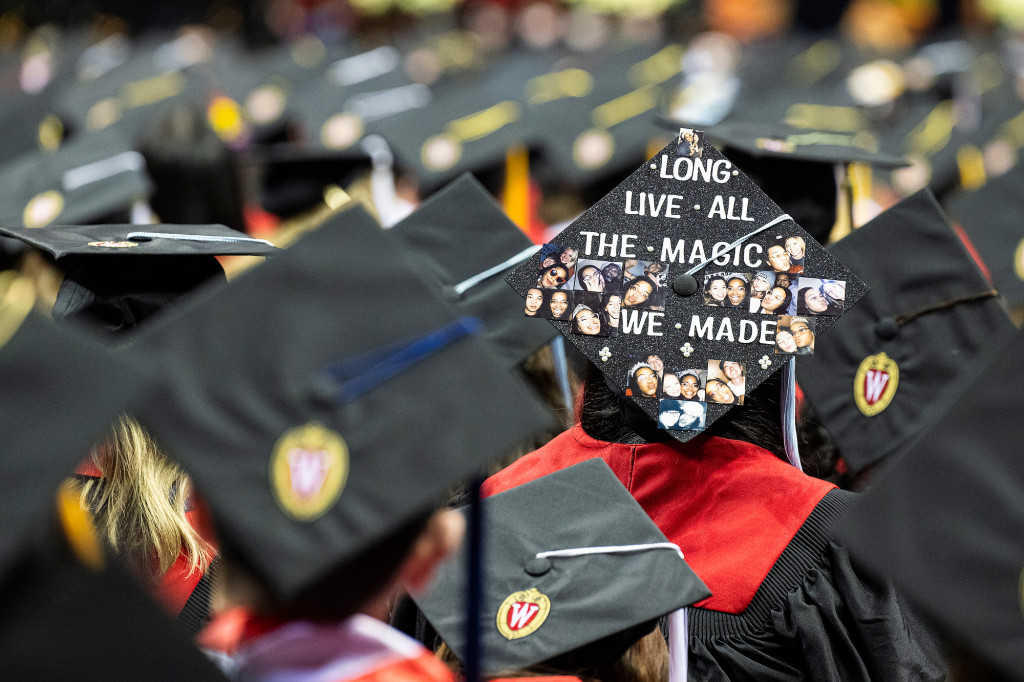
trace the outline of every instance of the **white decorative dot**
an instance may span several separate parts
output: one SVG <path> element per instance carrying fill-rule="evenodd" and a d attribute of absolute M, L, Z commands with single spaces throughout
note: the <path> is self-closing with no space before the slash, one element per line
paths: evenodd
<path fill-rule="evenodd" d="M 654 163 L 653 162 L 650 166 L 651 169 L 656 169 L 657 167 L 658 166 Z"/>
<path fill-rule="evenodd" d="M 772 362 L 768 355 L 764 355 L 759 361 L 760 366 L 764 369 L 767 370 L 772 363 Z"/>
<path fill-rule="evenodd" d="M 681 329 L 682 327 L 681 323 L 676 323 L 675 326 L 676 329 Z"/>
<path fill-rule="evenodd" d="M 738 174 L 738 170 L 733 170 L 732 172 L 733 176 L 737 176 Z"/>
<path fill-rule="evenodd" d="M 700 210 L 700 206 L 701 205 L 697 204 L 693 206 L 694 210 Z"/>
<path fill-rule="evenodd" d="M 648 252 L 652 252 L 654 251 L 654 247 L 652 246 L 647 246 L 646 248 Z"/>

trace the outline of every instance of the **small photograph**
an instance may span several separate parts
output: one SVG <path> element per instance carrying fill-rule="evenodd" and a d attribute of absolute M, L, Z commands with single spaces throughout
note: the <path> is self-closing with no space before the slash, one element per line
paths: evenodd
<path fill-rule="evenodd" d="M 525 306 L 524 315 L 530 317 L 544 317 L 543 314 L 539 314 L 544 302 L 544 293 L 542 289 L 538 287 L 532 287 L 527 292 L 525 298 Z"/>
<path fill-rule="evenodd" d="M 664 371 L 662 379 L 662 397 L 686 401 L 704 401 L 704 383 L 706 375 L 706 370 L 690 368 L 679 369 L 669 368 Z"/>
<path fill-rule="evenodd" d="M 590 336 L 610 336 L 617 332 L 616 328 L 605 325 L 601 313 L 602 294 L 594 292 L 575 291 L 573 295 L 573 304 L 570 319 L 570 332 L 572 333 Z"/>
<path fill-rule="evenodd" d="M 796 235 L 792 235 L 785 238 L 784 245 L 789 256 L 791 266 L 799 267 L 801 272 L 803 271 L 806 248 L 806 241 L 802 236 Z"/>
<path fill-rule="evenodd" d="M 775 238 L 769 241 L 766 246 L 766 255 L 768 263 L 774 272 L 779 273 L 798 274 L 803 272 L 802 256 L 801 258 L 801 264 L 795 264 L 792 260 L 790 253 L 787 249 L 787 241 L 795 235 L 777 235 Z M 804 239 L 797 237 L 802 245 Z"/>
<path fill-rule="evenodd" d="M 557 264 L 541 271 L 538 277 L 537 286 L 543 289 L 549 289 L 568 288 L 566 284 L 572 276 L 575 271 L 560 264 Z"/>
<path fill-rule="evenodd" d="M 626 395 L 638 398 L 653 398 L 657 397 L 661 383 L 659 373 L 646 361 L 638 361 L 630 368 L 626 380 Z"/>
<path fill-rule="evenodd" d="M 600 312 L 604 325 L 611 330 L 611 335 L 617 334 L 620 327 L 620 323 L 622 306 L 622 295 L 618 293 L 606 293 L 601 296 Z"/>
<path fill-rule="evenodd" d="M 800 315 L 842 315 L 845 307 L 845 295 L 846 285 L 845 281 L 799 277 L 798 282 L 796 313 Z"/>
<path fill-rule="evenodd" d="M 778 317 L 775 339 L 776 343 L 775 353 L 786 355 L 813 355 L 815 337 L 814 328 L 814 318 L 787 315 Z"/>
<path fill-rule="evenodd" d="M 667 291 L 668 273 L 668 266 L 659 262 L 654 262 L 633 260 L 624 262 L 623 281 L 623 304 L 626 308 L 641 309 L 663 310 Z"/>
<path fill-rule="evenodd" d="M 552 243 L 546 243 L 540 248 L 539 255 L 540 260 L 538 269 L 541 271 L 559 264 L 568 269 L 575 267 L 578 255 L 577 249 L 569 247 L 564 247 L 558 244 Z"/>
<path fill-rule="evenodd" d="M 660 429 L 675 430 L 701 431 L 705 429 L 707 405 L 703 402 L 693 402 L 680 400 L 662 399 L 659 403 L 659 413 L 658 424 Z"/>
<path fill-rule="evenodd" d="M 705 386 L 705 396 L 708 402 L 742 405 L 745 393 L 745 365 L 739 361 L 710 359 L 708 363 L 708 371 Z"/>
<path fill-rule="evenodd" d="M 765 293 L 775 285 L 776 279 L 776 273 L 769 271 L 758 271 L 754 273 L 750 289 L 751 306 L 753 309 L 753 301 L 756 300 L 760 301 L 764 297 Z"/>
<path fill-rule="evenodd" d="M 698 132 L 692 129 L 686 128 L 682 128 L 680 131 L 679 148 L 678 153 L 693 157 L 702 158 L 702 141 Z"/>
<path fill-rule="evenodd" d="M 587 260 L 580 260 L 572 284 L 572 289 L 598 293 L 621 293 L 622 281 L 622 263 L 618 262 Z"/>
<path fill-rule="evenodd" d="M 646 362 L 655 370 L 660 380 L 664 375 L 664 363 L 658 354 L 651 354 L 646 357 Z"/>
<path fill-rule="evenodd" d="M 749 303 L 749 312 L 757 314 L 769 314 L 774 315 L 789 314 L 794 303 L 793 291 L 790 285 L 791 276 L 785 273 L 778 273 L 775 277 L 775 283 L 763 293 L 761 298 L 751 297 Z"/>
<path fill-rule="evenodd" d="M 551 289 L 542 289 L 543 297 L 543 302 L 537 313 L 536 317 L 547 319 L 562 320 L 568 321 L 570 316 L 570 306 L 572 299 L 572 292 L 567 290 Z"/>

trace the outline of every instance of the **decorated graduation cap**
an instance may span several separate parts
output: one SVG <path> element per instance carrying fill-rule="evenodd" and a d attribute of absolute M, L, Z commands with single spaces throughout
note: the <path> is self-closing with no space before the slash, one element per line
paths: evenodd
<path fill-rule="evenodd" d="M 1018 166 L 1001 176 L 992 179 L 977 190 L 961 193 L 951 198 L 948 204 L 950 214 L 963 231 L 998 289 L 1012 309 L 1018 309 L 1024 306 L 1024 226 L 1015 218 L 1024 202 L 1020 190 L 1021 182 L 1024 177 L 1024 168 Z"/>
<path fill-rule="evenodd" d="M 804 325 L 793 324 L 795 342 L 813 347 L 813 356 L 796 363 L 799 382 L 854 474 L 887 457 L 918 436 L 943 405 L 963 399 L 964 386 L 981 370 L 987 347 L 1013 329 L 996 291 L 981 272 L 949 224 L 930 190 L 923 190 L 892 207 L 829 248 L 831 253 L 857 271 L 871 290 L 846 317 L 842 332 L 818 339 L 814 328 L 804 332 Z"/>
<path fill-rule="evenodd" d="M 1024 460 L 1020 456 L 1021 424 L 1006 408 L 1022 399 L 1020 378 L 1024 373 L 1024 337 L 1018 332 L 998 348 L 989 347 L 997 357 L 966 385 L 959 398 L 936 413 L 927 429 L 845 517 L 839 535 L 854 558 L 869 571 L 893 581 L 909 601 L 939 626 L 948 641 L 958 641 L 1011 679 L 1023 679 L 1024 663 L 1021 574 L 1024 563 L 1024 547 L 1020 541 L 1024 528 Z"/>
<path fill-rule="evenodd" d="M 677 409 L 675 395 L 666 395 L 662 381 L 665 367 L 705 367 L 703 417 L 670 427 L 668 433 L 680 441 L 690 440 L 731 409 L 742 404 L 744 396 L 790 360 L 775 353 L 775 332 L 781 316 L 803 312 L 815 319 L 817 333 L 822 333 L 866 292 L 865 284 L 815 241 L 703 137 L 703 131 L 683 130 L 677 138 L 543 247 L 540 253 L 517 268 L 506 280 L 524 297 L 534 288 L 566 292 L 572 306 L 598 297 L 600 325 L 580 326 L 580 320 L 550 321 L 602 371 L 607 384 L 657 421 L 661 405 Z M 578 255 L 578 269 L 595 262 L 603 274 L 592 283 L 569 280 L 562 266 L 546 258 L 571 250 Z M 753 282 L 758 272 L 769 272 L 774 286 L 756 297 Z M 809 310 L 799 295 L 804 289 L 817 294 Z"/>
<path fill-rule="evenodd" d="M 598 457 L 540 478 L 481 501 L 488 526 L 483 552 L 486 583 L 483 598 L 483 672 L 487 674 L 513 673 L 618 634 L 621 641 L 608 641 L 604 651 L 589 654 L 618 657 L 635 641 L 653 630 L 653 621 L 670 612 L 705 598 L 711 593 L 684 561 L 679 549 L 663 535 L 604 462 Z M 456 606 L 466 587 L 465 548 L 461 558 L 446 563 L 424 594 L 412 597 L 434 628 L 459 659 L 465 658 L 464 611 Z"/>
<path fill-rule="evenodd" d="M 134 327 L 180 296 L 211 279 L 224 279 L 224 273 L 215 256 L 232 255 L 270 256 L 279 251 L 272 244 L 220 225 L 120 225 L 51 226 L 39 229 L 0 227 L 0 235 L 16 239 L 50 254 L 64 274 L 53 309 L 55 319 L 78 317 L 97 324 L 107 331 L 117 331 Z"/>
<path fill-rule="evenodd" d="M 465 314 L 479 317 L 484 323 L 482 336 L 494 342 L 500 350 L 502 359 L 513 365 L 558 334 L 548 326 L 532 324 L 523 314 L 518 298 L 504 282 L 504 276 L 518 263 L 533 255 L 538 250 L 516 225 L 512 223 L 492 197 L 474 177 L 468 174 L 453 182 L 421 204 L 413 214 L 393 227 L 389 232 L 410 248 L 409 263 L 434 276 L 442 286 L 452 288 L 455 306 Z"/>
<path fill-rule="evenodd" d="M 707 128 L 707 136 L 754 182 L 818 241 L 826 243 L 838 218 L 845 221 L 858 194 L 854 186 L 849 164 L 857 163 L 879 168 L 905 167 L 909 162 L 901 157 L 881 150 L 876 136 L 866 130 L 847 132 L 800 128 L 778 123 L 732 119 Z M 839 202 L 845 206 L 846 215 L 836 215 Z M 676 122 L 669 127 L 678 128 L 680 123 Z"/>
<path fill-rule="evenodd" d="M 33 284 L 11 271 L 0 272 L 0 386 L 5 393 L 4 408 L 0 413 L 0 464 L 5 472 L 0 482 L 0 579 L 20 551 L 25 540 L 37 534 L 53 502 L 60 481 L 72 473 L 77 462 L 86 456 L 94 442 L 103 436 L 111 422 L 138 397 L 144 381 L 136 365 L 127 358 L 113 356 L 94 341 L 62 329 L 30 311 L 34 303 Z"/>
<path fill-rule="evenodd" d="M 152 407 L 137 414 L 169 453 L 187 469 L 211 507 L 224 553 L 250 569 L 278 599 L 289 599 L 429 509 L 451 485 L 549 423 L 549 417 L 523 384 L 495 361 L 487 347 L 475 338 L 481 322 L 457 315 L 437 295 L 433 285 L 395 256 L 395 243 L 361 207 L 342 212 L 273 259 L 189 306 L 179 306 L 141 332 L 132 349 L 148 357 L 160 352 L 165 370 Z"/>
<path fill-rule="evenodd" d="M 179 625 L 170 620 L 139 586 L 129 573 L 112 560 L 101 570 L 78 562 L 66 552 L 57 557 L 52 553 L 31 555 L 21 560 L 16 571 L 0 588 L 5 607 L 0 619 L 0 663 L 8 675 L 20 679 L 95 679 L 198 680 L 203 682 L 227 679 L 210 659 L 190 641 Z"/>
<path fill-rule="evenodd" d="M 75 224 L 88 223 L 110 218 L 126 220 L 134 203 L 147 198 L 151 190 L 151 184 L 145 172 L 145 162 L 141 154 L 131 149 L 125 141 L 112 132 L 80 136 L 63 145 L 55 152 L 26 154 L 0 167 L 5 182 L 0 187 L 0 224 L 33 227 L 39 227 L 55 223 Z"/>

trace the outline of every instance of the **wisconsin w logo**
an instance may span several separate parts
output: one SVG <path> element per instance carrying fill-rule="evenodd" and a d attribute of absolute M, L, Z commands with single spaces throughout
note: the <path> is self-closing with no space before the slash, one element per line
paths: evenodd
<path fill-rule="evenodd" d="M 544 622 L 550 610 L 550 600 L 535 588 L 531 588 L 527 590 L 514 593 L 504 600 L 498 611 L 496 621 L 497 627 L 503 636 L 510 640 L 519 639 L 535 632 Z"/>
<path fill-rule="evenodd" d="M 313 521 L 331 508 L 340 495 L 347 479 L 348 469 L 348 448 L 341 436 L 317 423 L 313 422 L 289 430 L 282 435 L 275 446 L 270 463 L 271 488 L 281 509 L 292 518 L 302 521 Z"/>
<path fill-rule="evenodd" d="M 854 378 L 854 395 L 857 406 L 864 415 L 869 417 L 877 415 L 888 407 L 894 396 L 897 388 L 899 377 L 898 365 L 884 353 L 879 353 L 865 358 L 860 365 Z"/>

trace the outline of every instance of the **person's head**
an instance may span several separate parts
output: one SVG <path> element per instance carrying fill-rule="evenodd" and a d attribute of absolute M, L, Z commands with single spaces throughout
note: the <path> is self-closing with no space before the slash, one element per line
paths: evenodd
<path fill-rule="evenodd" d="M 664 364 L 662 360 L 657 354 L 652 354 L 647 357 L 647 362 L 655 371 L 659 373 L 663 372 L 664 368 Z"/>
<path fill-rule="evenodd" d="M 540 269 L 543 270 L 552 267 L 558 263 L 557 254 L 549 254 L 542 260 Z"/>
<path fill-rule="evenodd" d="M 774 285 L 788 289 L 792 283 L 790 275 L 787 273 L 777 273 Z"/>
<path fill-rule="evenodd" d="M 740 383 L 744 377 L 744 369 L 742 364 L 736 361 L 722 360 L 719 363 L 719 367 L 723 374 L 726 376 L 730 383 Z"/>
<path fill-rule="evenodd" d="M 545 288 L 555 288 L 565 283 L 568 277 L 568 272 L 565 266 L 559 265 L 555 265 L 546 269 L 542 272 L 538 282 L 540 287 Z"/>
<path fill-rule="evenodd" d="M 543 293 L 541 289 L 535 287 L 528 289 L 525 300 L 525 313 L 530 316 L 534 316 L 540 308 L 543 302 Z"/>
<path fill-rule="evenodd" d="M 641 306 L 647 303 L 650 298 L 656 293 L 658 288 L 656 282 L 645 276 L 640 276 L 631 281 L 625 292 L 623 299 L 623 305 L 627 307 L 632 307 Z"/>
<path fill-rule="evenodd" d="M 767 255 L 769 263 L 776 272 L 788 272 L 792 266 L 789 254 L 784 246 L 780 244 L 774 244 L 768 248 Z"/>
<path fill-rule="evenodd" d="M 690 430 L 701 428 L 701 422 L 704 417 L 704 406 L 696 402 L 684 402 L 681 407 L 682 413 L 678 421 L 677 427 L 681 429 Z"/>
<path fill-rule="evenodd" d="M 561 253 L 559 259 L 561 263 L 567 266 L 571 266 L 576 262 L 577 256 L 577 250 L 571 247 L 566 247 Z"/>
<path fill-rule="evenodd" d="M 806 244 L 804 239 L 799 236 L 796 235 L 788 237 L 785 241 L 785 248 L 791 258 L 799 260 L 803 258 L 805 254 Z"/>
<path fill-rule="evenodd" d="M 650 275 L 656 275 L 662 271 L 663 267 L 661 263 L 655 262 L 650 262 L 644 269 L 644 273 Z"/>
<path fill-rule="evenodd" d="M 604 305 L 604 310 L 610 319 L 616 320 L 620 317 L 622 302 L 622 297 L 617 294 L 609 294 Z"/>
<path fill-rule="evenodd" d="M 814 332 L 811 330 L 809 321 L 805 318 L 801 317 L 793 317 L 788 328 L 798 348 L 805 348 L 809 347 L 813 349 L 815 339 Z"/>
<path fill-rule="evenodd" d="M 778 349 L 784 353 L 793 353 L 797 352 L 798 348 L 789 327 L 779 326 L 776 331 L 775 339 Z"/>
<path fill-rule="evenodd" d="M 582 289 L 595 292 L 604 292 L 605 280 L 602 271 L 595 265 L 588 264 L 582 267 L 578 272 L 578 276 Z"/>
<path fill-rule="evenodd" d="M 739 306 L 746 300 L 747 290 L 747 282 L 745 278 L 738 276 L 733 276 L 728 279 L 727 284 L 727 296 L 730 306 L 735 307 Z"/>
<path fill-rule="evenodd" d="M 798 299 L 799 306 L 802 312 L 806 312 L 812 314 L 820 314 L 829 310 L 829 302 L 817 287 L 805 287 L 800 289 Z"/>
<path fill-rule="evenodd" d="M 674 405 L 663 409 L 659 412 L 659 424 L 661 428 L 671 429 L 676 427 L 682 414 L 681 409 L 677 406 Z"/>
<path fill-rule="evenodd" d="M 675 398 L 681 396 L 681 388 L 679 378 L 674 372 L 665 372 L 662 381 L 662 387 L 664 395 Z"/>
<path fill-rule="evenodd" d="M 647 363 L 637 363 L 632 369 L 630 373 L 632 388 L 639 397 L 655 397 L 657 393 L 659 381 L 657 372 Z"/>
<path fill-rule="evenodd" d="M 792 296 L 790 290 L 779 286 L 775 286 L 767 292 L 762 300 L 761 306 L 763 311 L 774 312 L 779 311 L 779 314 L 783 314 L 788 308 Z"/>
<path fill-rule="evenodd" d="M 709 277 L 705 284 L 704 291 L 705 299 L 707 303 L 720 304 L 725 300 L 727 292 L 727 283 L 724 277 L 716 275 Z"/>
<path fill-rule="evenodd" d="M 755 276 L 751 284 L 751 294 L 753 298 L 761 299 L 764 295 L 774 284 L 774 279 L 769 279 L 771 275 L 770 273 L 762 272 L 758 272 Z"/>
<path fill-rule="evenodd" d="M 572 320 L 575 330 L 579 333 L 585 335 L 600 335 L 602 331 L 602 326 L 599 314 L 586 305 L 577 305 L 574 310 L 572 316 Z"/>
<path fill-rule="evenodd" d="M 680 395 L 687 400 L 692 400 L 698 395 L 700 388 L 700 380 L 697 374 L 688 372 L 680 377 Z"/>
<path fill-rule="evenodd" d="M 728 384 L 718 379 L 709 379 L 706 384 L 705 393 L 708 401 L 717 403 L 728 404 L 732 404 L 736 402 L 736 398 Z"/>
<path fill-rule="evenodd" d="M 608 282 L 616 282 L 622 275 L 622 269 L 618 263 L 610 263 L 604 266 L 603 271 L 605 278 Z"/>
<path fill-rule="evenodd" d="M 555 291 L 551 293 L 549 301 L 549 307 L 552 317 L 560 319 L 563 318 L 568 306 L 568 293 L 564 291 Z"/>
<path fill-rule="evenodd" d="M 820 288 L 822 293 L 829 301 L 835 305 L 843 306 L 845 299 L 845 282 L 833 280 L 823 282 Z"/>

